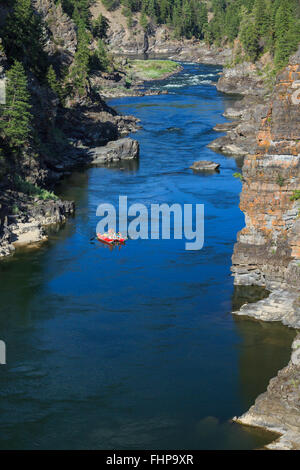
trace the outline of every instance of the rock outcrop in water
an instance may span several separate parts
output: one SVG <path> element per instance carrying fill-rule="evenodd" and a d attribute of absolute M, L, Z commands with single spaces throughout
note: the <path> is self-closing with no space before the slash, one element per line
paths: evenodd
<path fill-rule="evenodd" d="M 215 171 L 221 166 L 218 163 L 211 161 L 200 160 L 193 163 L 193 164 L 190 168 L 194 170 L 195 172 L 202 171 Z"/>
<path fill-rule="evenodd" d="M 114 162 L 118 162 L 126 160 L 133 160 L 139 158 L 139 146 L 138 142 L 130 138 L 124 138 L 116 141 L 110 142 L 105 146 L 93 148 L 89 150 L 92 159 L 91 163 L 95 165 L 99 165 Z"/>
<path fill-rule="evenodd" d="M 225 68 L 217 84 L 218 90 L 227 94 L 242 95 L 242 99 L 234 101 L 231 107 L 227 108 L 224 114 L 225 117 L 234 120 L 231 122 L 216 126 L 215 129 L 218 132 L 226 132 L 225 136 L 216 139 L 207 146 L 216 151 L 229 155 L 237 157 L 243 157 L 256 151 L 256 136 L 259 129 L 261 118 L 267 113 L 268 105 L 266 83 L 263 79 L 261 69 L 263 64 L 257 63 L 256 65 L 249 63 L 243 63 L 229 68 Z"/>
<path fill-rule="evenodd" d="M 255 285 L 264 286 L 272 292 L 269 297 L 254 304 L 246 304 L 236 313 L 267 321 L 278 321 L 295 328 L 300 328 L 300 140 L 300 47 L 298 52 L 292 57 L 288 66 L 279 74 L 270 104 L 262 119 L 260 129 L 257 135 L 257 145 L 256 152 L 246 157 L 243 169 L 243 188 L 240 207 L 245 214 L 246 227 L 238 234 L 238 240 L 234 250 L 232 271 L 237 285 Z M 299 336 L 293 344 L 293 351 L 290 363 L 271 380 L 267 392 L 261 395 L 247 413 L 236 420 L 243 424 L 257 426 L 279 432 L 282 436 L 268 447 L 274 449 L 300 449 L 300 340 Z"/>

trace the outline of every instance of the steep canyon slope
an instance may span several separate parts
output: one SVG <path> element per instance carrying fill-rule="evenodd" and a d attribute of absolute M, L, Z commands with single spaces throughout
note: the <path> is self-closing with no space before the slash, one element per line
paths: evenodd
<path fill-rule="evenodd" d="M 270 296 L 253 304 L 246 304 L 235 314 L 248 316 L 267 321 L 280 321 L 291 327 L 300 328 L 300 138 L 300 47 L 297 53 L 291 57 L 289 64 L 278 76 L 269 107 L 262 120 L 257 137 L 257 148 L 255 153 L 248 155 L 245 159 L 243 169 L 243 187 L 240 206 L 245 215 L 246 225 L 238 235 L 238 239 L 234 250 L 232 270 L 236 285 L 257 285 L 266 287 L 270 292 Z M 266 392 L 258 397 L 254 405 L 237 421 L 244 424 L 266 428 L 280 433 L 281 437 L 267 447 L 271 449 L 300 449 L 300 336 L 298 336 L 292 346 L 291 362 L 271 380 Z"/>
<path fill-rule="evenodd" d="M 111 141 L 115 141 L 136 129 L 137 119 L 131 116 L 121 116 L 108 106 L 99 94 L 95 92 L 87 82 L 84 93 L 81 97 L 68 96 L 63 104 L 58 95 L 47 83 L 45 79 L 41 79 L 29 69 L 27 73 L 27 84 L 30 97 L 30 109 L 32 118 L 30 142 L 19 149 L 18 156 L 10 155 L 8 147 L 0 148 L 0 257 L 12 253 L 17 245 L 34 243 L 46 238 L 45 225 L 64 222 L 74 210 L 74 204 L 67 201 L 61 201 L 47 189 L 52 189 L 57 181 L 70 173 L 74 167 L 99 162 L 99 148 Z M 32 5 L 35 15 L 39 15 L 43 24 L 44 36 L 43 48 L 48 62 L 59 75 L 60 71 L 73 70 L 75 63 L 75 58 L 78 47 L 77 27 L 63 10 L 60 3 L 56 4 L 53 0 L 33 0 Z M 5 77 L 13 62 L 12 57 L 6 55 L 1 43 L 1 34 L 6 34 L 5 29 L 6 19 L 12 10 L 6 4 L 0 7 L 0 83 L 4 81 Z M 121 139 L 114 147 L 114 160 L 124 159 L 124 148 L 128 150 L 126 158 L 138 158 L 138 144 L 131 139 Z M 25 65 L 28 61 L 25 48 L 23 57 Z M 1 147 L 6 138 L 1 133 Z M 103 157 L 101 161 L 104 163 L 112 157 Z M 108 146 L 106 154 L 112 150 Z"/>

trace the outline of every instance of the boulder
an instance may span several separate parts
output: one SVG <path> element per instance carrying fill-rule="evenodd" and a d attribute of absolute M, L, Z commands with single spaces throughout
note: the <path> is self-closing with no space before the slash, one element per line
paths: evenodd
<path fill-rule="evenodd" d="M 202 160 L 204 161 L 198 161 L 194 162 L 192 166 L 190 168 L 194 170 L 195 171 L 216 171 L 220 166 L 221 165 L 212 161 L 208 161 Z"/>
<path fill-rule="evenodd" d="M 116 141 L 109 142 L 106 146 L 100 147 L 91 148 L 89 152 L 91 159 L 91 164 L 103 164 L 113 162 L 118 162 L 124 160 L 131 160 L 139 158 L 139 144 L 136 140 L 129 138 L 123 138 Z"/>

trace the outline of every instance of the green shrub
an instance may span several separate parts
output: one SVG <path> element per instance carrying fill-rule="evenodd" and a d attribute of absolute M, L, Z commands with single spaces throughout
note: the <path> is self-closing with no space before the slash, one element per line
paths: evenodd
<path fill-rule="evenodd" d="M 300 199 L 300 190 L 297 190 L 293 191 L 293 193 L 290 199 L 292 201 L 296 201 Z"/>
<path fill-rule="evenodd" d="M 285 179 L 280 175 L 278 175 L 276 182 L 281 188 L 284 184 L 285 182 Z"/>
<path fill-rule="evenodd" d="M 117 9 L 120 5 L 120 0 L 102 0 L 102 2 L 105 7 L 108 11 L 113 11 Z"/>
<path fill-rule="evenodd" d="M 243 177 L 241 173 L 237 172 L 236 172 L 233 174 L 234 178 L 240 179 L 241 182 L 243 179 Z"/>
<path fill-rule="evenodd" d="M 25 180 L 24 180 L 18 176 L 16 177 L 15 178 L 15 186 L 17 190 L 26 194 L 30 196 L 35 196 L 42 200 L 57 200 L 58 198 L 54 193 L 44 189 Z"/>

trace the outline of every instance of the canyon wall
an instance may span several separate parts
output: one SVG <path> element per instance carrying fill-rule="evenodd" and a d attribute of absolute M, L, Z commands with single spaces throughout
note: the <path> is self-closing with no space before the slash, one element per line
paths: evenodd
<path fill-rule="evenodd" d="M 284 324 L 294 328 L 300 329 L 300 96 L 300 46 L 298 52 L 290 59 L 290 63 L 279 75 L 267 110 L 261 121 L 260 128 L 257 135 L 257 147 L 255 153 L 246 156 L 243 168 L 243 187 L 240 206 L 245 215 L 246 225 L 238 235 L 238 241 L 235 245 L 232 270 L 236 285 L 257 285 L 266 287 L 271 292 L 268 297 L 257 302 L 243 305 L 236 315 L 242 315 L 265 321 L 280 321 Z M 248 412 L 234 420 L 242 424 L 265 428 L 279 433 L 280 437 L 266 447 L 270 449 L 300 449 L 300 334 L 292 344 L 291 361 L 270 382 L 266 392 L 260 395 Z"/>
<path fill-rule="evenodd" d="M 232 51 L 229 47 L 223 47 L 207 46 L 204 41 L 182 39 L 176 39 L 172 30 L 164 25 L 157 25 L 150 22 L 145 31 L 140 24 L 140 13 L 135 13 L 132 18 L 132 24 L 128 26 L 128 19 L 122 12 L 123 8 L 121 7 L 113 11 L 108 11 L 100 0 L 90 7 L 93 18 L 97 18 L 101 14 L 105 16 L 109 22 L 109 26 L 106 43 L 109 49 L 113 54 L 135 55 L 149 54 L 151 56 L 164 56 L 178 60 L 185 60 L 210 64 L 224 64 L 231 61 Z"/>
<path fill-rule="evenodd" d="M 298 52 L 292 57 L 289 64 L 279 75 L 267 111 L 261 121 L 261 125 L 257 137 L 257 148 L 254 154 L 246 156 L 243 168 L 243 187 L 240 206 L 245 215 L 246 226 L 238 235 L 238 240 L 234 250 L 232 271 L 234 276 L 236 285 L 258 285 L 267 287 L 271 291 L 281 288 L 287 288 L 296 290 L 300 289 L 300 220 L 299 216 L 300 204 L 296 191 L 300 188 L 300 47 Z"/>

